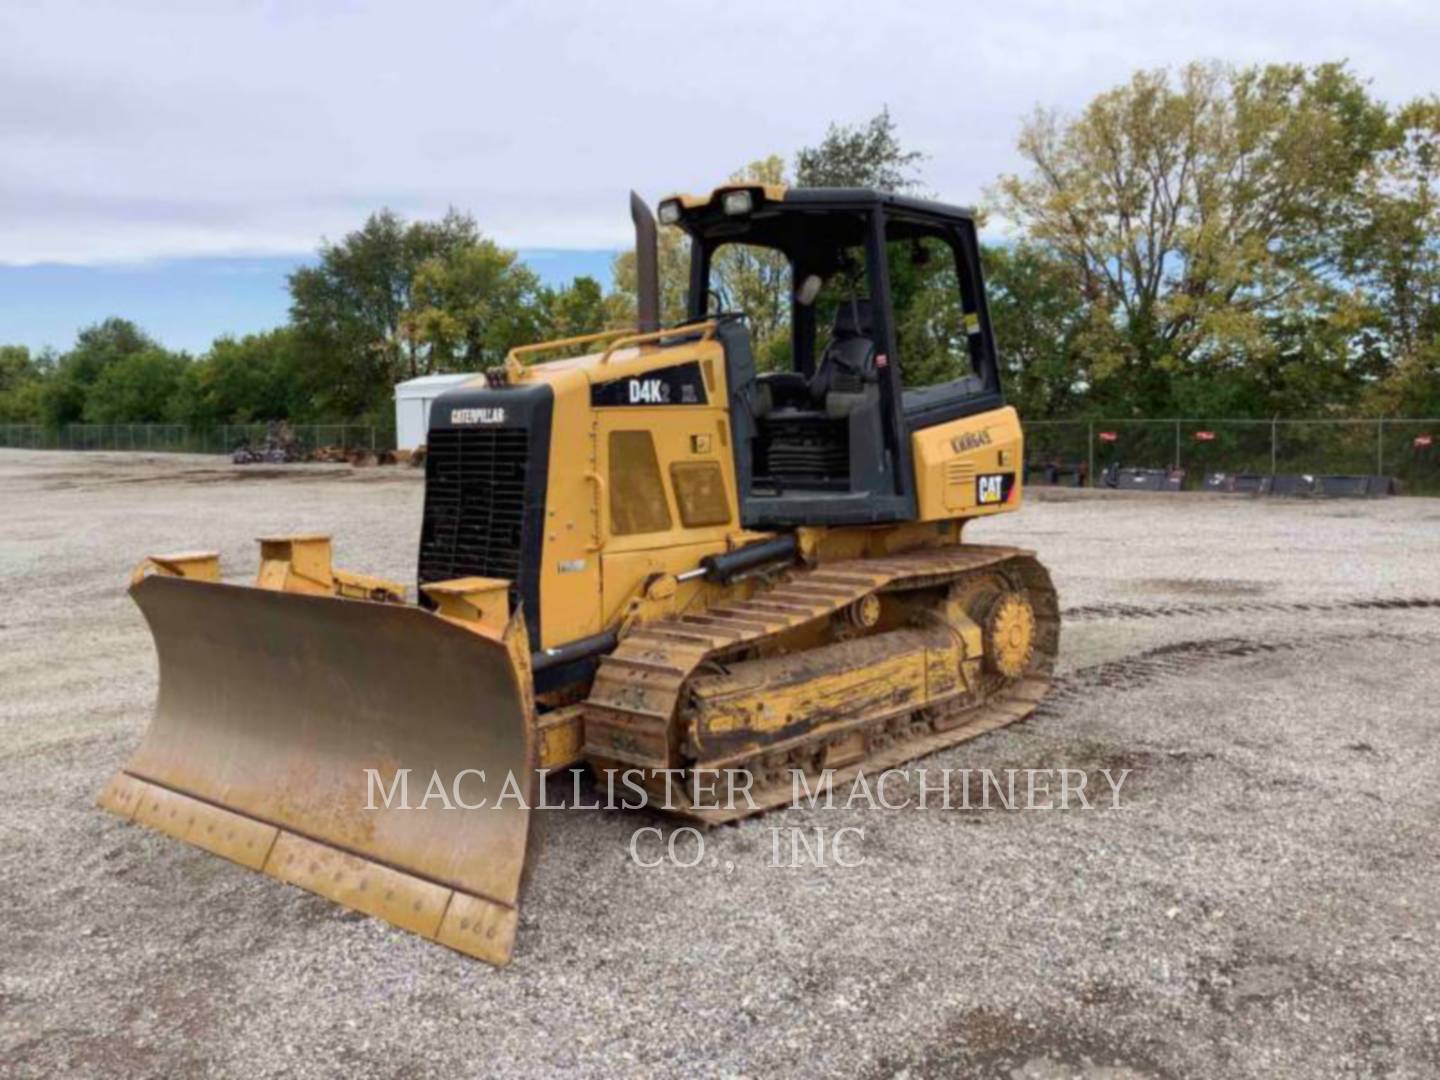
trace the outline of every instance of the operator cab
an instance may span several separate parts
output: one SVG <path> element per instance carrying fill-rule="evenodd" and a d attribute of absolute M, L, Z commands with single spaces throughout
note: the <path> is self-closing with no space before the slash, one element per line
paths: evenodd
<path fill-rule="evenodd" d="M 683 229 L 692 241 L 687 321 L 718 320 L 730 389 L 730 411 L 743 523 L 751 529 L 914 520 L 917 506 L 909 435 L 918 430 L 1003 405 L 972 212 L 938 203 L 861 189 L 788 189 L 768 184 L 720 188 L 708 197 L 679 196 L 660 203 L 660 221 Z"/>

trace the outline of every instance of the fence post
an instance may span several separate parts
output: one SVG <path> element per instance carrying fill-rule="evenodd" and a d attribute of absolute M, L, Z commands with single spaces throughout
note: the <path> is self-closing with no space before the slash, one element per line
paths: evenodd
<path fill-rule="evenodd" d="M 1384 419 L 1382 418 L 1377 420 L 1377 437 L 1376 441 L 1377 451 L 1377 465 L 1376 476 L 1384 476 L 1384 449 L 1383 445 L 1384 423 Z"/>
<path fill-rule="evenodd" d="M 1096 487 L 1095 472 L 1095 441 L 1094 420 L 1088 422 L 1087 457 L 1087 478 L 1091 488 Z"/>
<path fill-rule="evenodd" d="M 1181 421 L 1175 420 L 1175 444 L 1174 467 L 1177 471 L 1180 467 L 1181 461 Z"/>
<path fill-rule="evenodd" d="M 1278 452 L 1278 420 L 1272 417 L 1271 460 L 1271 471 L 1272 475 L 1277 472 Z"/>

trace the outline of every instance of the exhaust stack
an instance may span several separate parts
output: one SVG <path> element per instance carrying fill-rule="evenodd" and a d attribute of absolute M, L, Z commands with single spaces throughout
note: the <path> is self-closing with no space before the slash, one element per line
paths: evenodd
<path fill-rule="evenodd" d="M 644 333 L 658 330 L 660 326 L 660 304 L 658 270 L 658 242 L 656 220 L 645 202 L 633 189 L 630 194 L 630 208 L 636 236 L 637 325 L 640 332 Z"/>

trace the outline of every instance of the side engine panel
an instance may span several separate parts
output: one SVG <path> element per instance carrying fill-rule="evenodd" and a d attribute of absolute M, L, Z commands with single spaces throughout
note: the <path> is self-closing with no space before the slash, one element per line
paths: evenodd
<path fill-rule="evenodd" d="M 1023 439 L 1018 415 L 1013 407 L 1004 407 L 920 430 L 912 435 L 912 454 L 915 465 L 920 521 L 930 521 L 986 515 L 1019 509 L 1023 484 Z"/>

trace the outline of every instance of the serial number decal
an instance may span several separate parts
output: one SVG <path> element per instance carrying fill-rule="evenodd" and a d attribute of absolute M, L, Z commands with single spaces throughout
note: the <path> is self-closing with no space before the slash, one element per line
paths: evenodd
<path fill-rule="evenodd" d="M 1015 477 L 1013 473 L 983 474 L 976 477 L 976 500 L 979 505 L 993 505 L 1005 503 L 1009 498 L 1013 488 Z"/>
<path fill-rule="evenodd" d="M 500 424 L 505 422 L 505 409 L 501 407 L 473 408 L 451 409 L 450 419 L 451 425 L 494 424 Z"/>

